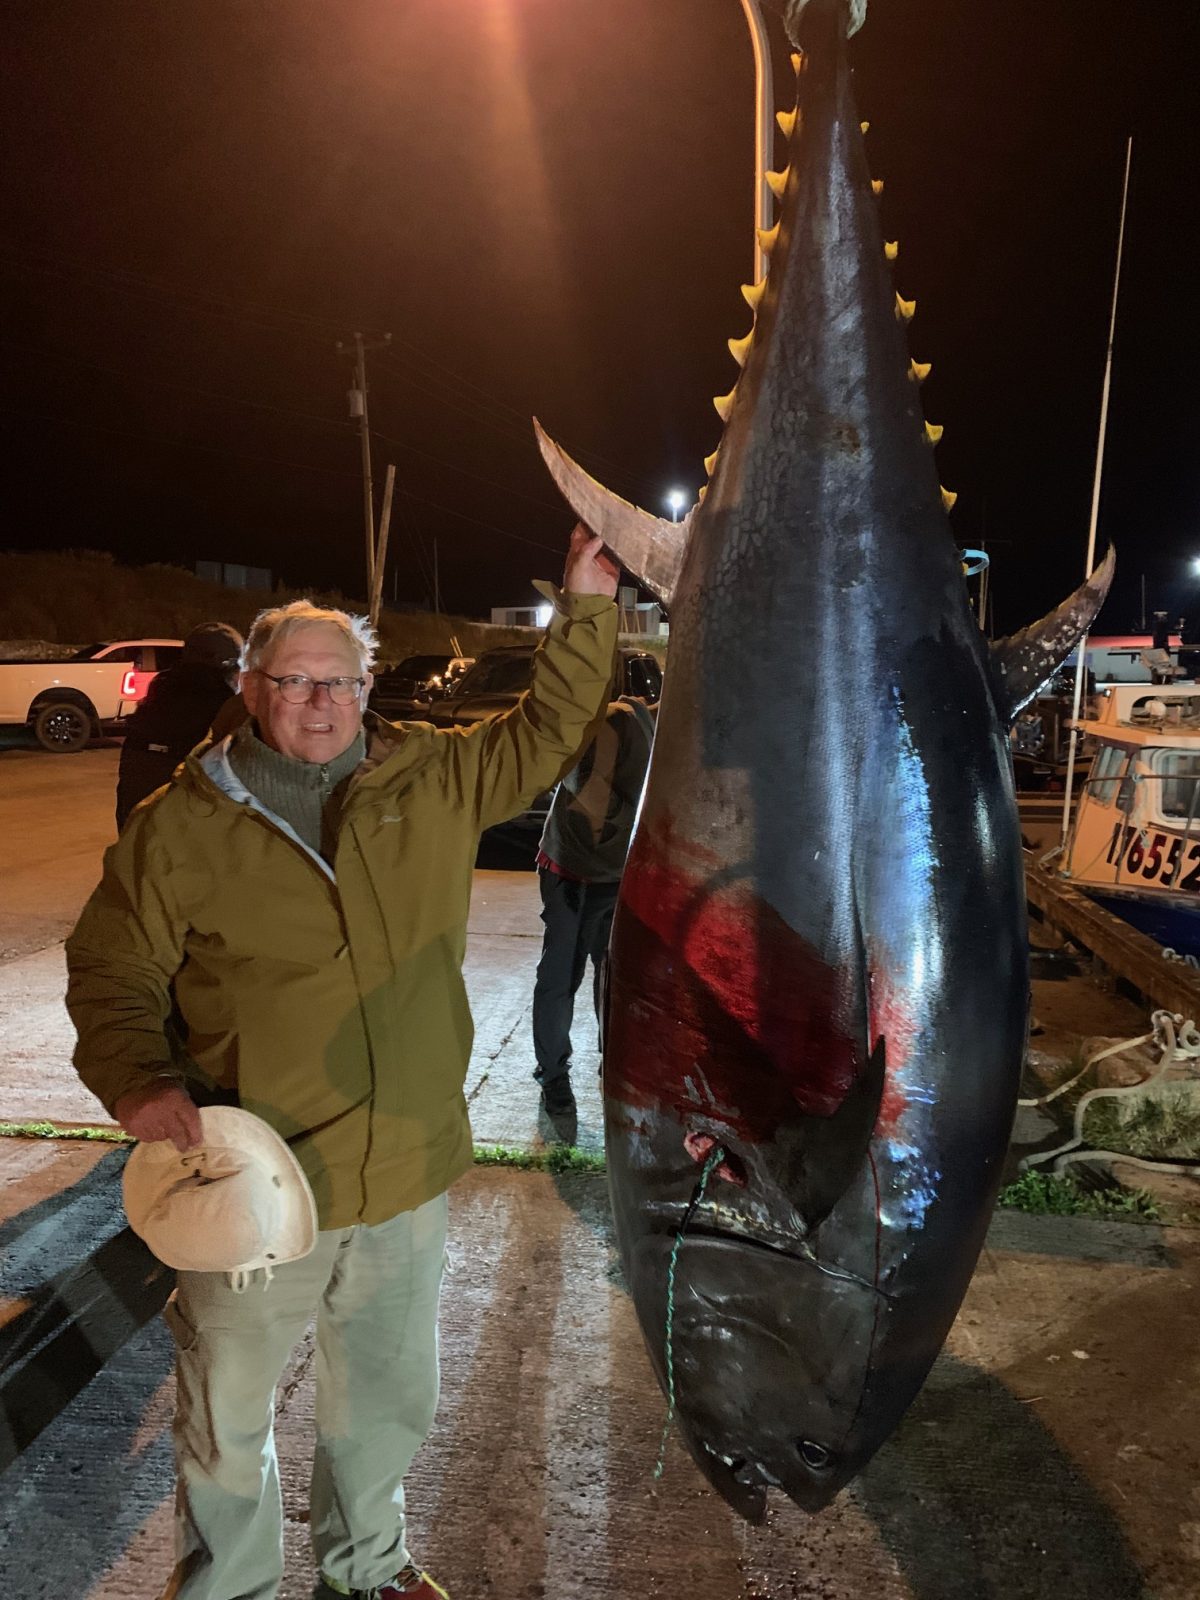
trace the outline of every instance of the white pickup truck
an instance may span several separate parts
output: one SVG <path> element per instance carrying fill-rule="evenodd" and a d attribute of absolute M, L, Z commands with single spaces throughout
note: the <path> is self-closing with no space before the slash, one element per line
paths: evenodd
<path fill-rule="evenodd" d="M 176 639 L 142 639 L 95 644 L 62 661 L 0 661 L 0 725 L 29 727 L 43 748 L 56 754 L 79 751 L 102 731 L 117 731 L 145 694 L 156 673 L 177 658 L 183 642 Z"/>

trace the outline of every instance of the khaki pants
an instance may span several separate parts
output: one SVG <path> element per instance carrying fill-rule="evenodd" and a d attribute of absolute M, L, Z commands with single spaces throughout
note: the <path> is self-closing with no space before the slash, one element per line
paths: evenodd
<path fill-rule="evenodd" d="M 340 1590 L 365 1590 L 387 1583 L 407 1561 L 402 1479 L 432 1424 L 438 1396 L 437 1305 L 445 1251 L 447 1204 L 445 1195 L 380 1225 L 319 1232 L 313 1254 L 278 1268 L 268 1287 L 258 1272 L 241 1294 L 220 1274 L 182 1272 L 165 1314 L 177 1344 L 177 1407 L 174 1431 L 178 1479 L 176 1521 L 177 1565 L 166 1594 L 179 1600 L 272 1600 L 283 1574 L 282 1513 L 273 1429 L 275 1390 L 292 1351 L 316 1313 L 316 1443 L 311 1486 L 311 1536 L 318 1569 Z"/>

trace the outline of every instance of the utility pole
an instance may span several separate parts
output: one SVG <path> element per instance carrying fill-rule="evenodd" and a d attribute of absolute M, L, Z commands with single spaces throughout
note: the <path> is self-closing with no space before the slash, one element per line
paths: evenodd
<path fill-rule="evenodd" d="M 365 352 L 388 347 L 392 337 L 389 332 L 380 339 L 368 342 L 359 331 L 353 335 L 353 343 L 338 341 L 336 347 L 338 354 L 353 356 L 355 361 L 354 386 L 348 393 L 351 420 L 357 419 L 359 423 L 363 480 L 363 514 L 364 518 L 366 594 L 369 601 L 374 591 L 375 535 Z"/>
<path fill-rule="evenodd" d="M 384 492 L 380 518 L 379 537 L 374 559 L 374 569 L 369 608 L 369 621 L 372 627 L 377 627 L 382 605 L 382 591 L 385 569 L 395 477 L 395 465 L 390 463 L 386 471 Z"/>

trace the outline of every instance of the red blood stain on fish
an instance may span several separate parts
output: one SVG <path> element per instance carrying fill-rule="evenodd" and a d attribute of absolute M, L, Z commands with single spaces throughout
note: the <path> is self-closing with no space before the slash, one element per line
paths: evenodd
<path fill-rule="evenodd" d="M 908 1061 L 917 1033 L 909 996 L 896 983 L 884 964 L 872 964 L 868 982 L 869 1033 L 871 1038 L 883 1038 L 886 1043 L 886 1074 L 875 1131 L 878 1136 L 888 1137 L 896 1133 L 909 1102 L 901 1074 Z"/>
<path fill-rule="evenodd" d="M 606 1092 L 631 1107 L 674 1107 L 681 1118 L 711 1117 L 741 1137 L 758 1143 L 770 1138 L 782 1121 L 804 1116 L 832 1116 L 864 1065 L 865 1016 L 854 1025 L 849 974 L 831 967 L 743 880 L 723 882 L 719 873 L 701 870 L 697 852 L 681 852 L 673 839 L 668 859 L 657 852 L 664 841 L 644 833 L 637 839 L 627 872 L 612 954 L 612 997 L 606 1049 Z"/>

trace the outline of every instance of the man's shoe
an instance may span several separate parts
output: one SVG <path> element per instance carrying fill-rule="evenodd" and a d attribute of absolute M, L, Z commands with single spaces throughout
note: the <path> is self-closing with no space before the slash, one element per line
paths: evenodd
<path fill-rule="evenodd" d="M 542 1106 L 550 1118 L 560 1118 L 575 1115 L 577 1111 L 576 1100 L 567 1075 L 563 1074 L 542 1086 L 541 1097 Z"/>
<path fill-rule="evenodd" d="M 577 1142 L 578 1126 L 576 1101 L 570 1082 L 569 1071 L 562 1071 L 541 1084 L 540 1109 L 552 1128 L 555 1140 L 560 1143 L 572 1146 Z"/>
<path fill-rule="evenodd" d="M 428 1574 L 409 1564 L 396 1575 L 390 1582 L 366 1591 L 351 1591 L 352 1600 L 450 1600 L 448 1593 L 431 1579 Z M 333 1587 L 326 1582 L 326 1589 Z"/>

